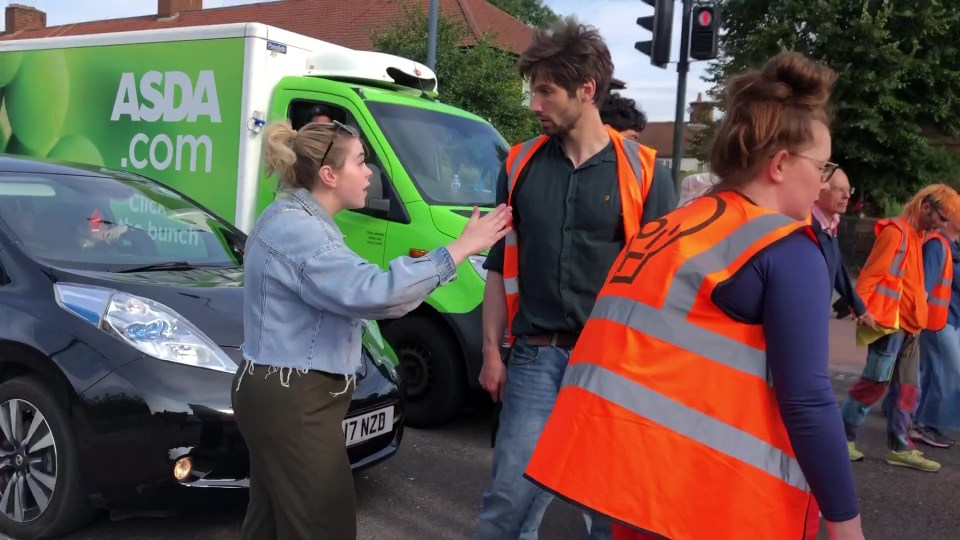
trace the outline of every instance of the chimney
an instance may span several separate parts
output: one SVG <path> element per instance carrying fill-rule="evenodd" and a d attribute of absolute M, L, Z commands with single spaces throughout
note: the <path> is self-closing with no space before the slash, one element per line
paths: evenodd
<path fill-rule="evenodd" d="M 694 102 L 690 103 L 691 108 L 690 117 L 690 124 L 699 124 L 704 125 L 713 121 L 714 115 L 714 102 L 704 101 L 703 102 L 702 93 L 698 93 L 697 100 Z"/>
<path fill-rule="evenodd" d="M 192 11 L 198 11 L 203 9 L 202 0 L 158 0 L 158 17 L 163 18 L 171 17 L 181 13 Z"/>
<path fill-rule="evenodd" d="M 46 13 L 33 7 L 14 3 L 7 6 L 5 12 L 5 33 L 8 34 L 28 30 L 38 29 L 46 27 Z"/>

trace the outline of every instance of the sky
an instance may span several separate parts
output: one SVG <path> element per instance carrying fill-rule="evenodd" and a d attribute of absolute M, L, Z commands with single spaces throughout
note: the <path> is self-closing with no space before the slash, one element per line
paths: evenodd
<path fill-rule="evenodd" d="M 583 22 L 596 26 L 604 37 L 611 52 L 615 66 L 615 77 L 626 82 L 627 88 L 623 94 L 636 100 L 651 121 L 673 121 L 675 116 L 677 80 L 676 63 L 669 64 L 665 70 L 650 65 L 649 57 L 634 49 L 634 42 L 649 39 L 649 32 L 636 24 L 637 17 L 653 14 L 653 8 L 640 0 L 544 0 L 545 4 L 561 15 L 574 15 Z M 157 0 L 9 0 L 3 4 L 16 3 L 33 6 L 47 13 L 47 24 L 52 26 L 101 19 L 148 15 L 156 12 Z M 686 104 L 695 101 L 699 91 L 705 95 L 710 85 L 702 80 L 707 63 L 698 61 L 691 63 L 687 79 Z M 680 11 L 681 2 L 677 2 L 674 9 L 673 44 L 671 58 L 675 59 L 679 57 Z M 256 3 L 264 0 L 203 0 L 204 8 L 211 8 Z"/>

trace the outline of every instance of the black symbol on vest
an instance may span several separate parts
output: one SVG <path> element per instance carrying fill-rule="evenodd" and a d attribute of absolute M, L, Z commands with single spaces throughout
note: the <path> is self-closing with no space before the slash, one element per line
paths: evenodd
<path fill-rule="evenodd" d="M 705 205 L 707 200 L 712 200 L 716 202 L 714 213 L 698 223 L 683 222 L 682 220 L 688 212 L 680 210 L 671 213 L 658 220 L 648 223 L 640 230 L 638 234 L 630 239 L 626 247 L 625 252 L 609 281 L 611 283 L 621 283 L 632 284 L 648 262 L 660 252 L 681 238 L 701 231 L 719 219 L 726 209 L 727 203 L 722 199 L 714 195 L 701 197 L 702 201 L 697 205 Z"/>

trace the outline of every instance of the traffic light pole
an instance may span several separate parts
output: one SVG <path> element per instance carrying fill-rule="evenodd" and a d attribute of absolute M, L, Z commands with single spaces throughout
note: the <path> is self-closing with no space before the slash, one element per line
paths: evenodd
<path fill-rule="evenodd" d="M 438 23 L 439 0 L 430 0 L 429 6 L 427 58 L 426 65 L 432 70 L 436 70 L 437 27 Z"/>
<path fill-rule="evenodd" d="M 689 50 L 691 26 L 691 20 L 693 8 L 693 0 L 683 0 L 679 61 L 677 66 L 678 78 L 673 146 L 673 158 L 672 177 L 676 191 L 680 193 L 680 172 L 683 155 L 683 145 L 684 123 L 687 80 L 687 74 L 689 70 Z"/>

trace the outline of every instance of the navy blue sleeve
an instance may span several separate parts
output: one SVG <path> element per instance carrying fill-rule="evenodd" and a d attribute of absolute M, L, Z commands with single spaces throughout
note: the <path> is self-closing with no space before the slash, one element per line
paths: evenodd
<path fill-rule="evenodd" d="M 866 306 L 854 287 L 845 262 L 841 256 L 838 262 L 836 289 L 842 297 L 847 299 L 848 305 L 852 305 L 853 311 L 858 318 L 866 313 Z"/>
<path fill-rule="evenodd" d="M 831 285 L 823 255 L 815 243 L 802 233 L 797 233 L 770 247 L 716 289 L 713 296 L 714 302 L 732 317 L 743 322 L 762 324 L 766 335 L 768 365 L 781 413 L 798 462 L 827 521 L 845 521 L 856 517 L 859 512 L 854 481 L 846 444 L 846 438 L 831 383 L 829 371 L 829 326 L 830 312 L 829 295 Z"/>
<path fill-rule="evenodd" d="M 925 243 L 922 250 L 923 256 L 923 265 L 925 277 L 924 282 L 926 291 L 928 295 L 932 293 L 933 289 L 941 279 L 946 255 L 942 242 L 934 239 Z"/>

